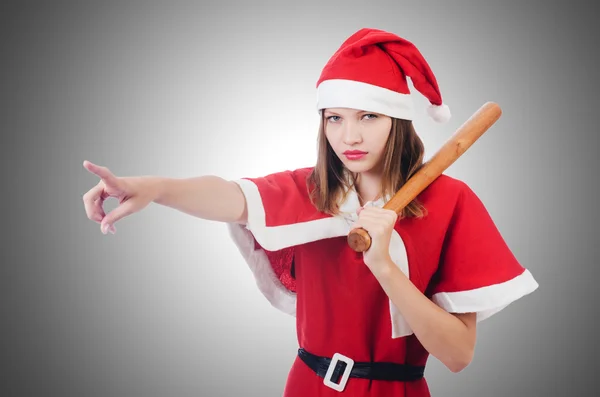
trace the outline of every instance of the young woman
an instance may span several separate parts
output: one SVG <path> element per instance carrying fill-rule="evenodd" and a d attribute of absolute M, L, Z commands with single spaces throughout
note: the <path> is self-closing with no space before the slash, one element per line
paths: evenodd
<path fill-rule="evenodd" d="M 479 198 L 464 182 L 442 174 L 399 214 L 381 207 L 423 164 L 424 145 L 411 124 L 414 114 L 406 78 L 431 101 L 430 114 L 438 121 L 448 120 L 449 110 L 442 102 L 435 78 L 415 45 L 393 34 L 375 29 L 361 29 L 346 40 L 326 65 L 317 84 L 321 120 L 317 164 L 313 167 L 275 173 L 262 177 L 227 181 L 214 175 L 180 180 L 157 177 L 118 178 L 107 169 L 86 161 L 83 166 L 102 180 L 83 197 L 88 217 L 100 223 L 102 232 L 115 232 L 114 222 L 155 202 L 201 218 L 226 222 L 233 240 L 255 276 L 259 289 L 275 307 L 296 317 L 299 349 L 284 391 L 284 396 L 337 396 L 340 391 L 350 396 L 430 396 L 423 372 L 429 355 L 433 355 L 455 373 L 469 365 L 475 350 L 476 324 L 539 287 L 530 273 L 514 257 Z M 346 237 L 355 226 L 366 229 L 373 241 L 366 253 L 355 253 L 348 245 Z M 102 202 L 111 195 L 122 202 L 112 213 L 104 214 Z"/>

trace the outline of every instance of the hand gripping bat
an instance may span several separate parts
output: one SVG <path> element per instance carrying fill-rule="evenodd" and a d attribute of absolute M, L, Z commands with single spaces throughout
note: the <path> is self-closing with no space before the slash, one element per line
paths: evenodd
<path fill-rule="evenodd" d="M 496 103 L 487 102 L 472 115 L 449 139 L 420 170 L 415 173 L 395 194 L 382 208 L 394 210 L 397 214 L 448 168 L 452 164 L 479 138 L 498 120 L 502 113 L 501 108 Z M 348 243 L 355 252 L 363 252 L 369 249 L 371 243 L 371 239 L 367 231 L 362 228 L 355 228 L 348 234 Z"/>

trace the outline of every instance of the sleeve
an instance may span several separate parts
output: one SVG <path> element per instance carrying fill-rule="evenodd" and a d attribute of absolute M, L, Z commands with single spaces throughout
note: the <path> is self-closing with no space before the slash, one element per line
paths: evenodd
<path fill-rule="evenodd" d="M 511 303 L 536 290 L 539 286 L 530 272 L 520 264 L 507 245 L 482 202 L 466 184 L 462 184 L 443 244 L 437 271 L 434 275 L 430 287 L 431 300 L 448 312 L 457 313 L 476 312 L 478 322 L 486 319 L 505 308 Z"/>
<path fill-rule="evenodd" d="M 295 315 L 296 305 L 294 267 L 294 249 L 297 233 L 294 225 L 297 225 L 305 202 L 305 185 L 300 175 L 294 171 L 285 171 L 261 177 L 235 180 L 245 196 L 247 204 L 248 220 L 246 225 L 235 223 L 227 223 L 230 236 L 250 269 L 261 292 L 275 308 L 291 315 Z"/>
<path fill-rule="evenodd" d="M 262 246 L 270 250 L 277 250 L 283 246 L 291 244 L 284 240 L 288 236 L 280 232 L 287 226 L 292 226 L 298 223 L 300 211 L 305 200 L 301 190 L 306 187 L 302 187 L 299 176 L 293 171 L 286 171 L 272 174 L 263 177 L 253 178 L 243 178 L 235 181 L 246 197 L 248 216 L 246 228 L 252 231 Z"/>

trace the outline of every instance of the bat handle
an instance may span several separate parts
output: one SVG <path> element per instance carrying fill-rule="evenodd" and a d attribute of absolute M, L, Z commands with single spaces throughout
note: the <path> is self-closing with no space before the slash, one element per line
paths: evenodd
<path fill-rule="evenodd" d="M 348 235 L 348 244 L 354 251 L 359 252 L 364 252 L 370 248 L 371 242 L 371 237 L 365 229 L 361 228 L 356 228 L 351 231 Z"/>

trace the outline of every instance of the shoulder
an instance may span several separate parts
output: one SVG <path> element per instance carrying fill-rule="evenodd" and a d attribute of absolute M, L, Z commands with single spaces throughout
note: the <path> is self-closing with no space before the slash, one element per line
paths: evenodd
<path fill-rule="evenodd" d="M 427 189 L 433 191 L 436 193 L 444 192 L 442 193 L 460 193 L 463 189 L 468 189 L 468 185 L 463 181 L 457 178 L 453 177 L 446 174 L 442 174 L 437 178 L 429 185 Z"/>
<path fill-rule="evenodd" d="M 304 168 L 291 169 L 275 172 L 257 177 L 244 177 L 240 184 L 247 197 L 252 197 L 254 202 L 260 203 L 261 210 L 271 214 L 285 212 L 303 214 L 309 214 L 314 217 L 313 211 L 313 207 L 310 197 L 308 179 L 314 167 L 302 167 Z"/>
<path fill-rule="evenodd" d="M 264 180 L 276 182 L 299 183 L 305 183 L 310 174 L 311 174 L 314 167 L 302 167 L 304 168 L 290 169 L 284 170 L 271 173 L 258 177 L 249 177 L 243 178 L 250 180 Z"/>
<path fill-rule="evenodd" d="M 247 176 L 240 179 L 250 181 L 260 189 L 258 190 L 271 191 L 278 191 L 291 193 L 293 191 L 297 191 L 302 192 L 306 191 L 307 180 L 314 167 L 303 167 L 305 168 L 291 169 L 275 172 L 260 176 Z"/>
<path fill-rule="evenodd" d="M 466 195 L 473 193 L 470 187 L 463 181 L 445 174 L 441 174 L 427 187 L 422 191 L 418 197 L 421 202 L 426 206 L 437 206 L 454 208 L 462 199 Z"/>
<path fill-rule="evenodd" d="M 314 170 L 313 166 L 309 167 L 305 167 L 287 171 L 286 172 L 293 181 L 300 186 L 306 187 L 306 183 L 308 179 Z"/>

